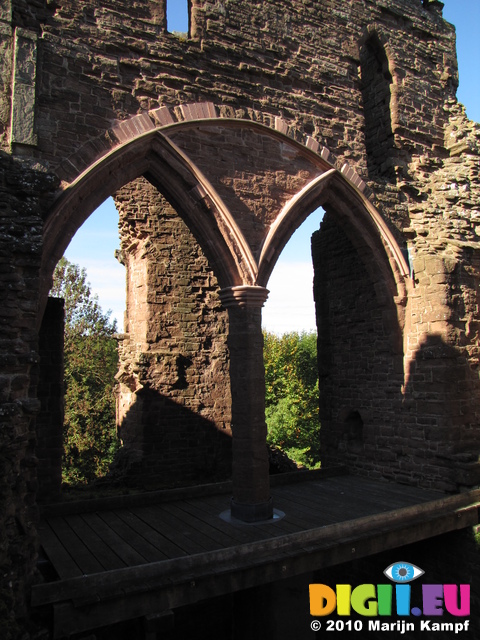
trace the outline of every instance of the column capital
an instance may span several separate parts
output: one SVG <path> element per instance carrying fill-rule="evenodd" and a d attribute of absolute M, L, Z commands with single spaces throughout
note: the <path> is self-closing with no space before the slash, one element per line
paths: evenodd
<path fill-rule="evenodd" d="M 269 293 L 269 290 L 264 287 L 247 285 L 240 285 L 225 288 L 220 290 L 219 294 L 222 303 L 225 308 L 234 307 L 242 307 L 261 308 L 266 301 Z"/>

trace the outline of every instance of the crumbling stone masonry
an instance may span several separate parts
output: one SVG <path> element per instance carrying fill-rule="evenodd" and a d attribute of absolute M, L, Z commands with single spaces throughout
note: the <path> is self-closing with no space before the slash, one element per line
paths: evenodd
<path fill-rule="evenodd" d="M 127 481 L 146 480 L 169 486 L 176 477 L 179 482 L 213 481 L 229 477 L 231 472 L 231 404 L 226 343 L 228 330 L 226 311 L 222 309 L 218 291 L 218 283 L 199 246 L 175 211 L 153 186 L 142 178 L 122 188 L 116 195 L 116 203 L 120 214 L 121 256 L 127 271 L 127 309 L 124 334 L 120 338 L 120 366 L 117 378 L 119 383 L 117 415 L 119 434 L 124 445 L 116 465 L 122 467 L 122 476 Z"/>
<path fill-rule="evenodd" d="M 166 32 L 165 0 L 0 0 L 0 139 L 1 415 L 0 480 L 0 635 L 8 639 L 27 627 L 28 590 L 35 573 L 37 499 L 48 465 L 38 454 L 36 418 L 47 399 L 39 399 L 39 336 L 54 268 L 77 229 L 106 197 L 115 196 L 120 216 L 123 260 L 127 267 L 128 302 L 119 375 L 119 430 L 125 446 L 122 463 L 132 477 L 144 470 L 143 482 L 224 476 L 231 463 L 233 482 L 232 513 L 243 520 L 259 520 L 272 514 L 265 442 L 261 316 L 272 268 L 293 231 L 320 204 L 327 213 L 313 240 L 321 386 L 320 399 L 324 464 L 346 462 L 354 472 L 453 491 L 478 484 L 479 420 L 479 127 L 467 119 L 455 96 L 458 81 L 454 28 L 443 20 L 439 0 L 245 0 L 190 0 L 190 31 L 185 38 Z"/>
<path fill-rule="evenodd" d="M 446 129 L 446 146 L 451 150 L 448 158 L 435 160 L 422 156 L 414 166 L 416 175 L 425 181 L 409 204 L 410 226 L 403 230 L 407 238 L 412 281 L 403 331 L 378 294 L 378 274 L 367 273 L 348 235 L 328 213 L 313 240 L 321 388 L 320 406 L 324 461 L 343 461 L 374 476 L 408 482 L 416 476 L 422 484 L 449 491 L 478 483 L 478 373 L 478 330 L 479 258 L 477 242 L 479 206 L 478 146 L 480 138 L 479 125 L 467 122 L 461 106 L 448 102 L 443 109 L 452 117 Z M 352 279 L 353 271 L 362 275 Z"/>

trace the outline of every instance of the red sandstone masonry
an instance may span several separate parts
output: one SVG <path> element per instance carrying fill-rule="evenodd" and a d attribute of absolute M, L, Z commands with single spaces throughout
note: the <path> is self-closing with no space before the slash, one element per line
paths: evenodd
<path fill-rule="evenodd" d="M 174 123 L 175 121 L 170 112 L 169 107 L 159 107 L 159 108 L 151 110 L 149 114 L 159 126 L 162 126 Z"/>
<path fill-rule="evenodd" d="M 119 430 L 127 452 L 143 450 L 140 467 L 132 461 L 124 480 L 130 483 L 156 482 L 160 484 L 193 482 L 200 476 L 207 482 L 230 476 L 231 454 L 231 439 L 228 363 L 226 313 L 220 309 L 217 281 L 206 260 L 184 223 L 153 187 L 143 180 L 139 180 L 118 192 L 116 201 L 119 210 L 123 258 L 127 271 L 127 314 L 125 330 L 120 349 L 118 404 Z"/>
<path fill-rule="evenodd" d="M 126 121 L 120 123 L 113 127 L 112 132 L 118 140 L 120 142 L 124 142 L 128 140 L 134 139 L 142 134 L 155 128 L 155 127 L 150 117 L 146 114 L 141 114 Z"/>
<path fill-rule="evenodd" d="M 166 32 L 165 0 L 121 0 L 49 3 L 13 0 L 0 6 L 0 143 L 5 153 L 0 157 L 1 284 L 1 395 L 3 474 L 0 479 L 3 510 L 0 522 L 3 609 L 22 619 L 35 563 L 35 482 L 34 419 L 38 406 L 34 373 L 42 302 L 37 293 L 52 273 L 40 273 L 43 225 L 48 229 L 52 204 L 76 178 L 117 145 L 162 126 L 214 117 L 209 103 L 219 116 L 262 123 L 301 142 L 339 170 L 348 163 L 348 179 L 374 197 L 378 209 L 402 248 L 410 251 L 412 278 L 407 295 L 396 307 L 388 302 L 398 294 L 385 291 L 384 280 L 372 273 L 370 257 L 385 251 L 381 239 L 367 251 L 360 228 L 349 220 L 337 188 L 331 188 L 325 206 L 338 229 L 327 243 L 328 225 L 321 233 L 325 241 L 324 263 L 329 297 L 317 296 L 322 347 L 322 407 L 325 417 L 325 455 L 348 462 L 355 471 L 452 491 L 478 483 L 479 367 L 479 131 L 454 100 L 458 78 L 453 28 L 441 19 L 441 3 L 416 0 L 351 0 L 233 2 L 193 1 L 191 39 L 182 40 Z M 149 291 L 143 303 L 149 311 L 175 305 L 175 312 L 163 314 L 163 327 L 146 323 L 138 328 L 145 351 L 125 338 L 124 351 L 139 366 L 133 376 L 148 381 L 155 393 L 170 387 L 161 404 L 145 402 L 145 426 L 160 408 L 174 427 L 163 441 L 156 431 L 156 443 L 172 461 L 180 450 L 190 464 L 196 445 L 208 449 L 205 432 L 223 411 L 227 417 L 231 401 L 213 381 L 226 378 L 225 316 L 216 297 L 214 279 L 194 242 L 184 242 L 178 219 L 165 227 L 164 245 L 191 248 L 191 255 L 181 254 L 179 268 L 193 263 L 193 272 L 168 280 L 168 250 L 155 278 L 156 253 L 140 244 Z M 279 143 L 266 145 L 273 164 L 261 163 L 260 145 L 243 145 L 252 165 L 243 177 L 233 164 L 223 178 L 216 163 L 215 146 L 205 135 L 203 151 L 193 144 L 185 147 L 223 192 L 243 201 L 237 218 L 255 254 L 280 205 L 306 183 L 308 175 L 291 172 L 287 157 L 277 163 Z M 14 37 L 17 28 L 37 33 L 38 55 L 34 106 L 36 145 L 10 145 Z M 374 33 L 386 55 L 391 81 L 379 91 L 389 104 L 393 140 L 378 153 L 364 116 L 370 102 L 361 84 L 367 70 L 365 51 Z M 178 442 L 170 435 L 182 426 L 169 401 L 180 398 L 187 417 L 208 428 Z M 64 211 L 62 233 L 66 237 L 82 223 L 93 196 Z M 200 336 L 187 333 L 200 314 L 203 308 Z M 165 353 L 139 357 L 166 343 Z M 195 360 L 200 345 L 212 360 Z M 111 170 L 127 177 L 129 167 L 116 165 Z M 363 422 L 363 440 L 359 435 L 357 411 Z M 147 235 L 152 231 L 145 220 L 138 220 Z M 228 459 L 220 447 L 218 460 Z"/>

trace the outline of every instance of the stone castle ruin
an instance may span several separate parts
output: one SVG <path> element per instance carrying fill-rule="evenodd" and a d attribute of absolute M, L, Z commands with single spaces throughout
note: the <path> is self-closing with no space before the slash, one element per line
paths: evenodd
<path fill-rule="evenodd" d="M 2 565 L 0 611 L 9 630 L 21 628 L 28 616 L 29 589 L 35 579 L 38 503 L 58 498 L 61 457 L 61 305 L 48 299 L 53 270 L 79 227 L 106 198 L 113 195 L 119 215 L 122 260 L 127 273 L 127 308 L 120 346 L 118 417 L 123 449 L 120 461 L 127 477 L 190 483 L 233 478 L 232 516 L 245 521 L 262 520 L 272 515 L 266 439 L 261 309 L 268 296 L 268 279 L 287 240 L 312 211 L 322 206 L 326 214 L 312 241 L 318 340 L 322 466 L 346 464 L 352 473 L 453 493 L 478 485 L 480 477 L 479 283 L 480 275 L 480 126 L 468 120 L 456 97 L 458 81 L 454 27 L 444 20 L 439 0 L 189 0 L 189 33 L 184 36 L 167 32 L 165 0 L 0 0 L 0 94 L 1 346 L 0 549 Z"/>

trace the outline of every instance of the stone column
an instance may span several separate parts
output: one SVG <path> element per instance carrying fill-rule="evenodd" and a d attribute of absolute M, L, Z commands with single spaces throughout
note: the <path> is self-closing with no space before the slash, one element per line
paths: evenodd
<path fill-rule="evenodd" d="M 230 355 L 230 376 L 232 407 L 233 459 L 232 463 L 233 495 L 231 507 L 231 516 L 250 523 L 267 519 L 273 517 L 273 508 L 270 493 L 268 453 L 266 443 L 267 429 L 265 419 L 265 376 L 263 358 L 263 338 L 261 322 L 261 309 L 268 296 L 268 290 L 258 286 L 235 286 L 220 291 L 220 297 L 229 314 L 229 331 L 228 344 Z"/>

